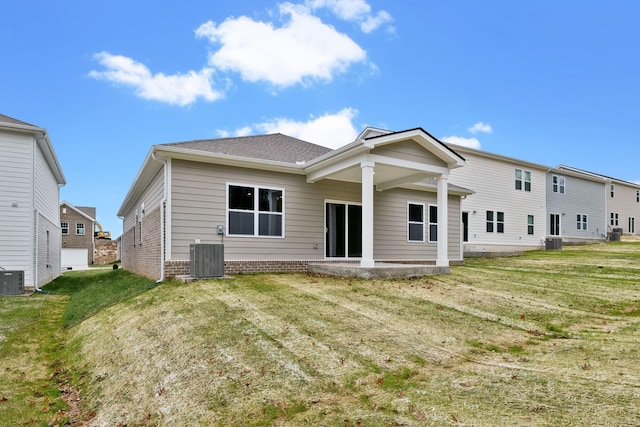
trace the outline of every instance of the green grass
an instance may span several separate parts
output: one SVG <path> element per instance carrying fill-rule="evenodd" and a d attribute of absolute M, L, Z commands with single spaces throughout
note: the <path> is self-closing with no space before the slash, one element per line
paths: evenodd
<path fill-rule="evenodd" d="M 469 259 L 464 266 L 452 267 L 451 275 L 401 280 L 340 279 L 302 275 L 246 275 L 227 280 L 156 284 L 122 270 L 94 270 L 68 273 L 44 288 L 49 294 L 0 299 L 0 374 L 0 425 L 62 425 L 88 421 L 95 425 L 280 425 L 455 426 L 640 425 L 637 397 L 640 386 L 640 316 L 640 243 L 622 243 L 532 252 L 516 258 Z M 82 392 L 82 405 L 76 413 L 62 400 L 69 387 Z"/>
<path fill-rule="evenodd" d="M 61 366 L 64 350 L 64 334 L 61 328 L 62 313 L 67 302 L 67 297 L 34 295 L 30 297 L 0 297 L 0 385 L 0 425 L 5 426 L 34 425 L 46 426 L 50 423 L 64 424 L 67 420 L 64 414 L 67 405 L 61 398 L 61 389 L 67 379 Z"/>
<path fill-rule="evenodd" d="M 93 270 L 66 273 L 42 288 L 46 292 L 70 296 L 70 300 L 65 310 L 62 323 L 65 328 L 75 325 L 107 307 L 124 300 L 140 292 L 156 285 L 153 281 L 136 275 L 121 269 L 116 270 Z"/>
<path fill-rule="evenodd" d="M 67 345 L 66 336 L 67 328 L 78 323 L 111 305 L 123 301 L 149 287 L 151 281 L 121 270 L 92 270 L 80 272 L 68 272 L 43 288 L 43 292 L 28 296 L 0 297 L 0 390 L 0 426 L 41 425 L 65 425 L 68 421 L 69 406 L 62 397 L 70 392 L 69 382 L 79 383 L 84 372 L 68 370 L 68 361 L 74 357 L 75 349 Z"/>

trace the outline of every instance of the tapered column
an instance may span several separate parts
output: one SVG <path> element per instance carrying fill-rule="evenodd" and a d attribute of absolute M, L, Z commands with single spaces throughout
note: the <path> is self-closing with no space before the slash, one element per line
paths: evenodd
<path fill-rule="evenodd" d="M 448 250 L 448 184 L 447 186 L 448 176 L 440 176 L 437 180 L 437 253 L 436 266 L 449 267 Z"/>
<path fill-rule="evenodd" d="M 374 220 L 373 212 L 374 210 L 374 169 L 375 163 L 368 161 L 361 162 L 362 184 L 362 253 L 360 267 L 374 267 L 373 248 Z"/>

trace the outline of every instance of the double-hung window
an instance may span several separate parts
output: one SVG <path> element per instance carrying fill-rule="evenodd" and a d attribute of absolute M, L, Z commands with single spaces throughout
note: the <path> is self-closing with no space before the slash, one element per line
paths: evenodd
<path fill-rule="evenodd" d="M 408 202 L 408 242 L 424 242 L 424 228 L 425 224 L 424 209 L 424 204 L 420 203 L 414 203 Z"/>
<path fill-rule="evenodd" d="M 486 211 L 486 232 L 494 232 L 500 233 L 504 233 L 505 219 L 504 212 Z"/>
<path fill-rule="evenodd" d="M 284 219 L 283 215 L 284 199 L 284 190 L 257 186 L 237 185 L 228 184 L 228 209 L 228 234 L 240 236 L 279 237 L 284 237 Z"/>
<path fill-rule="evenodd" d="M 67 222 L 61 222 L 61 231 L 63 235 L 68 235 L 69 233 L 69 223 Z"/>
<path fill-rule="evenodd" d="M 610 184 L 610 197 L 613 198 L 615 197 L 615 184 Z"/>
<path fill-rule="evenodd" d="M 85 235 L 85 230 L 84 223 L 76 223 L 76 235 Z"/>
<path fill-rule="evenodd" d="M 523 190 L 529 192 L 531 191 L 531 171 L 524 171 L 520 169 L 515 169 L 515 190 Z"/>
<path fill-rule="evenodd" d="M 587 215 L 577 213 L 577 230 L 587 230 Z"/>
<path fill-rule="evenodd" d="M 565 178 L 561 176 L 553 175 L 552 180 L 552 191 L 555 193 L 565 194 Z"/>
<path fill-rule="evenodd" d="M 613 226 L 618 226 L 619 224 L 619 214 L 617 213 L 611 212 L 610 215 L 610 225 Z"/>
<path fill-rule="evenodd" d="M 429 231 L 428 242 L 437 242 L 438 238 L 437 233 L 438 228 L 437 221 L 437 206 L 433 205 L 429 205 L 429 219 L 428 217 L 429 225 Z"/>
<path fill-rule="evenodd" d="M 529 235 L 533 235 L 534 233 L 534 216 L 532 215 L 528 215 L 527 218 L 527 234 Z"/>

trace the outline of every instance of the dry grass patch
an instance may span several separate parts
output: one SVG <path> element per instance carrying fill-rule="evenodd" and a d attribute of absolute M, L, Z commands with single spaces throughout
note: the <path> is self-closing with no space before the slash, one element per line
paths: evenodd
<path fill-rule="evenodd" d="M 89 399 L 95 410 L 94 425 L 474 425 L 640 425 L 640 356 L 638 334 L 640 316 L 630 309 L 640 302 L 640 274 L 625 265 L 609 267 L 605 278 L 596 270 L 578 274 L 580 262 L 589 265 L 600 246 L 554 253 L 536 253 L 510 260 L 470 260 L 467 266 L 453 268 L 452 275 L 410 280 L 351 280 L 299 275 L 248 275 L 229 280 L 200 282 L 187 285 L 167 283 L 90 318 L 72 330 L 72 346 L 78 350 L 77 367 L 87 370 Z M 604 257 L 640 256 L 622 244 L 623 251 L 608 251 Z"/>

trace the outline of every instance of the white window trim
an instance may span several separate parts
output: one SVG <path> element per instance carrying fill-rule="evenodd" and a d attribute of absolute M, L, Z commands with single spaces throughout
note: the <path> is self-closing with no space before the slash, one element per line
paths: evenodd
<path fill-rule="evenodd" d="M 69 233 L 69 222 L 67 221 L 62 221 L 61 224 L 61 233 L 64 235 L 68 235 Z M 66 227 L 63 227 L 62 224 L 66 224 Z"/>
<path fill-rule="evenodd" d="M 348 207 L 351 206 L 363 206 L 362 202 L 356 202 L 343 200 L 331 199 L 325 199 L 323 206 L 323 226 L 326 231 L 326 225 L 327 221 L 326 214 L 326 208 L 327 204 L 340 204 L 345 205 L 346 210 L 345 237 L 345 248 L 349 248 L 349 244 Z M 325 230 L 324 236 L 324 245 L 325 249 L 324 254 L 324 260 L 359 260 L 363 257 L 348 257 L 348 250 L 344 251 L 346 252 L 344 257 L 326 257 L 327 238 L 327 234 Z"/>
<path fill-rule="evenodd" d="M 433 207 L 438 208 L 437 204 L 429 204 L 427 208 L 428 209 L 427 214 L 427 225 L 428 243 L 437 243 L 437 240 L 432 240 L 431 235 L 431 225 L 434 224 L 436 225 L 436 231 L 438 226 L 437 219 L 437 214 L 436 217 L 436 221 L 435 222 L 431 222 L 430 208 Z"/>
<path fill-rule="evenodd" d="M 86 235 L 86 230 L 84 222 L 76 222 L 76 235 L 80 235 L 82 236 Z M 78 226 L 81 225 L 82 225 L 82 233 L 78 233 Z"/>
<path fill-rule="evenodd" d="M 564 176 L 558 175 L 553 175 L 552 178 L 552 192 L 554 193 L 563 195 L 566 194 L 566 180 Z M 558 182 L 559 183 L 555 184 L 554 185 L 553 178 L 557 178 Z M 558 188 L 554 191 L 554 186 Z M 562 184 L 561 185 L 560 180 L 562 180 Z M 561 188 L 564 191 L 560 191 Z"/>
<path fill-rule="evenodd" d="M 527 214 L 527 235 L 535 235 L 535 215 Z M 531 224 L 529 224 L 529 218 L 533 219 Z M 531 233 L 529 233 L 529 227 L 533 228 Z"/>
<path fill-rule="evenodd" d="M 252 184 L 232 182 L 226 182 L 226 203 L 225 210 L 226 214 L 225 235 L 229 237 L 247 238 L 276 239 L 285 239 L 285 203 L 286 199 L 285 190 L 286 189 L 267 185 Z M 270 214 L 282 216 L 282 236 L 269 236 L 259 235 L 259 201 L 257 191 L 260 189 L 273 190 L 282 192 L 282 212 L 267 212 Z M 245 210 L 229 209 L 229 190 L 230 186 L 247 187 L 254 189 L 254 209 L 250 211 Z M 253 213 L 254 219 L 254 234 L 250 235 L 246 234 L 229 234 L 229 212 L 234 212 Z"/>
<path fill-rule="evenodd" d="M 581 226 L 582 227 L 577 230 L 584 231 L 588 231 L 588 215 L 579 213 L 575 214 L 580 217 L 580 220 L 577 220 L 577 225 Z"/>
<path fill-rule="evenodd" d="M 426 214 L 425 209 L 425 203 L 420 202 L 416 202 L 409 201 L 407 204 L 407 243 L 424 243 L 425 241 L 426 224 L 425 219 Z M 422 224 L 423 230 L 421 240 L 410 240 L 409 224 Z M 410 205 L 415 205 L 422 206 L 422 221 L 420 222 L 412 221 L 409 219 Z"/>
<path fill-rule="evenodd" d="M 519 189 L 514 186 L 515 191 L 532 192 L 532 172 L 524 169 L 515 168 L 515 178 L 514 178 L 516 185 L 520 182 L 520 187 Z M 517 174 L 518 170 L 520 173 L 520 179 L 517 178 Z M 528 182 L 529 188 L 527 191 L 526 186 Z M 527 174 L 529 175 L 529 180 L 526 179 Z"/>

